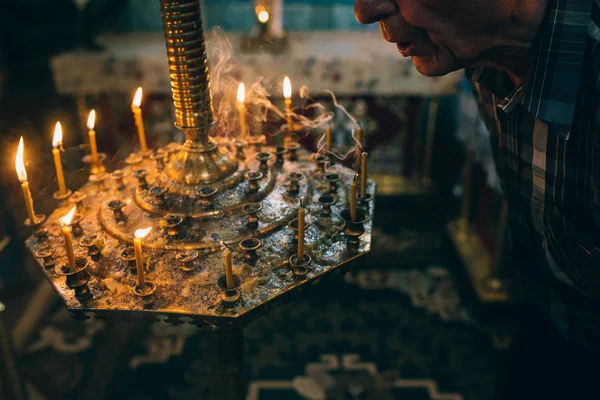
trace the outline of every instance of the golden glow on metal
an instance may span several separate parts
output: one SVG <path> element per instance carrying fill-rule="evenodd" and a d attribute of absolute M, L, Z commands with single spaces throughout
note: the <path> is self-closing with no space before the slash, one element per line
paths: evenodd
<path fill-rule="evenodd" d="M 27 182 L 27 175 L 26 170 L 24 164 L 24 144 L 23 137 L 21 137 L 19 143 L 16 155 L 15 161 L 16 171 L 20 182 Z"/>

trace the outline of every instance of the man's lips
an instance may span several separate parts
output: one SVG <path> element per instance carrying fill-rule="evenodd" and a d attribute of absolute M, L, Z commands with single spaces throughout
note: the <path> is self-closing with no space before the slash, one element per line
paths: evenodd
<path fill-rule="evenodd" d="M 402 42 L 396 43 L 398 50 L 404 57 L 415 56 L 427 56 L 432 54 L 432 47 L 431 42 L 425 39 L 416 39 L 409 42 Z"/>

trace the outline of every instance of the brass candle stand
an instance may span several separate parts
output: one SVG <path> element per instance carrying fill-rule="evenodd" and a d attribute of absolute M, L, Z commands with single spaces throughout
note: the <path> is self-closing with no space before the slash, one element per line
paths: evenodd
<path fill-rule="evenodd" d="M 253 319 L 288 299 L 290 294 L 334 271 L 346 271 L 351 261 L 371 251 L 373 200 L 359 211 L 361 234 L 343 228 L 340 218 L 345 215 L 340 205 L 349 203 L 347 190 L 337 190 L 352 183 L 355 172 L 340 165 L 332 180 L 318 174 L 315 157 L 293 141 L 283 149 L 264 145 L 263 137 L 254 144 L 252 135 L 247 138 L 249 145 L 241 146 L 234 132 L 216 132 L 202 27 L 199 0 L 160 0 L 161 4 L 177 126 L 187 136 L 184 145 L 170 144 L 148 154 L 132 153 L 112 179 L 91 180 L 78 190 L 77 207 L 82 235 L 73 242 L 78 266 L 74 271 L 63 267 L 67 262 L 64 249 L 59 220 L 73 204 L 61 204 L 38 228 L 48 231 L 47 237 L 31 236 L 25 244 L 36 255 L 41 268 L 72 316 L 85 319 L 90 317 L 159 320 L 178 324 L 186 322 L 198 326 L 209 326 L 217 341 L 211 363 L 214 382 L 242 378 L 243 354 L 230 354 L 232 348 L 243 348 L 243 344 L 226 342 L 230 336 L 243 342 L 243 327 Z M 292 234 L 288 224 L 298 216 L 300 196 L 306 213 L 306 226 L 313 226 L 305 238 L 303 256 L 294 258 L 297 250 L 289 239 Z M 244 399 L 243 384 L 236 380 L 225 385 L 213 384 L 211 398 L 220 399 Z M 136 269 L 136 251 L 133 247 L 135 232 L 152 227 L 143 239 L 143 254 Z M 223 245 L 230 249 L 234 276 L 228 281 L 223 260 Z M 218 134 L 234 138 L 219 145 L 211 136 Z M 319 226 L 318 221 L 322 216 L 324 207 L 332 223 Z M 375 183 L 368 180 L 368 193 L 375 193 Z"/>

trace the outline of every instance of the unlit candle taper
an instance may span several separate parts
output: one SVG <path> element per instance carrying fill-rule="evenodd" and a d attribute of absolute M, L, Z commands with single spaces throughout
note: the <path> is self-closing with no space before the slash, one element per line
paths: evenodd
<path fill-rule="evenodd" d="M 226 247 L 224 248 L 223 255 L 226 273 L 226 281 L 227 289 L 232 290 L 230 289 L 234 289 L 233 273 L 232 268 L 232 258 L 230 250 Z"/>
<path fill-rule="evenodd" d="M 70 272 L 75 272 L 77 269 L 72 237 L 70 225 L 76 210 L 76 205 L 66 215 L 59 219 L 62 226 L 62 232 L 64 240 L 65 249 L 69 263 L 69 268 Z"/>
<path fill-rule="evenodd" d="M 27 178 L 27 173 L 24 164 L 24 146 L 23 137 L 21 137 L 19 143 L 17 152 L 15 160 L 15 164 L 18 177 L 19 181 L 21 182 L 21 186 L 24 198 L 26 208 L 30 223 L 35 225 L 36 220 L 33 201 L 30 190 L 29 185 Z"/>
<path fill-rule="evenodd" d="M 56 170 L 57 178 L 58 189 L 59 195 L 64 196 L 67 192 L 62 165 L 60 150 L 62 146 L 63 135 L 62 128 L 60 122 L 56 122 L 52 144 L 53 147 L 52 152 Z"/>
<path fill-rule="evenodd" d="M 134 247 L 136 262 L 136 267 L 138 279 L 138 285 L 139 289 L 143 291 L 145 286 L 145 270 L 143 254 L 142 245 L 142 239 L 150 232 L 152 228 L 150 226 L 149 228 L 141 229 L 136 230 L 134 234 Z"/>
<path fill-rule="evenodd" d="M 240 138 L 244 139 L 247 133 L 246 118 L 245 94 L 245 87 L 244 83 L 240 83 L 238 87 L 237 98 L 237 107 L 239 112 L 240 126 Z"/>
<path fill-rule="evenodd" d="M 351 222 L 356 222 L 357 212 L 357 186 L 356 182 L 358 175 L 355 175 L 354 179 L 350 186 L 350 192 L 349 197 Z"/>
<path fill-rule="evenodd" d="M 367 154 L 368 153 L 364 152 L 361 154 L 360 167 L 360 197 L 363 202 L 366 198 L 367 180 Z"/>
<path fill-rule="evenodd" d="M 325 135 L 326 137 L 326 150 L 330 152 L 332 149 L 332 129 L 331 125 L 328 125 L 326 129 Z"/>
<path fill-rule="evenodd" d="M 136 126 L 141 149 L 141 152 L 145 153 L 148 149 L 147 148 L 144 125 L 143 120 L 142 111 L 140 107 L 142 98 L 142 89 L 143 88 L 139 87 L 136 92 L 131 106 Z"/>
<path fill-rule="evenodd" d="M 302 263 L 304 258 L 304 247 L 305 225 L 305 210 L 302 203 L 304 198 L 300 198 L 300 207 L 298 211 L 298 237 L 297 258 L 299 263 Z"/>

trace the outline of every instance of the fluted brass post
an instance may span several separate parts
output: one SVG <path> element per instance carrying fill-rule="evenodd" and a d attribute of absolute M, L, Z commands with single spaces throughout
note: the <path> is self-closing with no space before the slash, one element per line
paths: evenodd
<path fill-rule="evenodd" d="M 195 185 L 217 182 L 237 171 L 238 163 L 236 158 L 223 149 L 219 149 L 210 135 L 215 126 L 215 122 L 210 85 L 210 79 L 202 21 L 200 0 L 160 0 L 164 32 L 176 118 L 176 127 L 183 131 L 187 139 L 180 152 L 173 157 L 164 170 L 171 190 L 193 191 Z M 177 185 L 184 185 L 183 189 Z"/>

